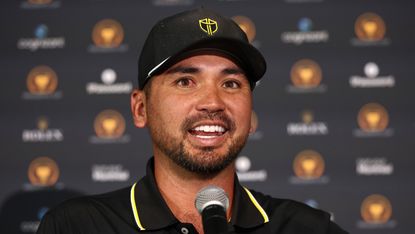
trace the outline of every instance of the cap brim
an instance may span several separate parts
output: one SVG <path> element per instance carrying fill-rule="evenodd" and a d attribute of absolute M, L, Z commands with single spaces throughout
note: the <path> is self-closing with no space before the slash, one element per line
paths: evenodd
<path fill-rule="evenodd" d="M 263 76 L 266 70 L 266 63 L 264 58 L 260 52 L 255 47 L 248 43 L 240 42 L 242 41 L 226 38 L 222 38 L 214 37 L 216 38 L 202 40 L 189 46 L 166 59 L 155 67 L 146 79 L 147 81 L 152 76 L 163 73 L 167 69 L 176 63 L 197 53 L 203 53 L 203 51 L 215 51 L 234 58 L 235 62 L 245 71 L 251 85 L 252 89 L 255 87 L 255 83 Z"/>

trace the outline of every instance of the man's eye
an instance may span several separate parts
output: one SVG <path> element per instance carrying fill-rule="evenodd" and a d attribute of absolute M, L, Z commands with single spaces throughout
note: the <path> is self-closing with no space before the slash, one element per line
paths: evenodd
<path fill-rule="evenodd" d="M 176 80 L 176 84 L 181 87 L 188 87 L 192 85 L 192 80 L 188 78 L 183 78 Z"/>
<path fill-rule="evenodd" d="M 240 87 L 240 86 L 239 82 L 235 81 L 227 81 L 222 85 L 226 88 L 228 88 L 235 89 Z"/>

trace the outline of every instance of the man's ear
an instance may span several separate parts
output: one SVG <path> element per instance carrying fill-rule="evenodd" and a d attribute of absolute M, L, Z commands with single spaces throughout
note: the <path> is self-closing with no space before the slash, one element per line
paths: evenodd
<path fill-rule="evenodd" d="M 144 91 L 136 89 L 135 88 L 131 94 L 131 108 L 134 124 L 135 126 L 139 128 L 143 128 L 145 127 L 147 122 L 146 103 L 146 99 Z"/>

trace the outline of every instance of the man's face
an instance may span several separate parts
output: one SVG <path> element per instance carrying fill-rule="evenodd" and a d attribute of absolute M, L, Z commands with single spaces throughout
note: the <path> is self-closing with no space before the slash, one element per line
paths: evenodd
<path fill-rule="evenodd" d="M 228 166 L 237 156 L 243 147 L 249 134 L 251 124 L 252 99 L 250 86 L 243 70 L 232 61 L 222 56 L 211 55 L 197 55 L 180 61 L 161 74 L 152 78 L 151 85 L 146 101 L 147 124 L 153 141 L 153 148 L 155 155 L 162 154 L 170 158 L 177 164 L 190 171 L 205 175 L 213 175 Z"/>

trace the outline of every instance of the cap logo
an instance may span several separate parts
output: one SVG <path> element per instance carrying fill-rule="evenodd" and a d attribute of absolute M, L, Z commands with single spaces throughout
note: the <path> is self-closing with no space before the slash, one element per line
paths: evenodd
<path fill-rule="evenodd" d="M 199 19 L 199 25 L 201 29 L 209 35 L 211 36 L 217 31 L 218 27 L 217 22 L 209 18 Z"/>

